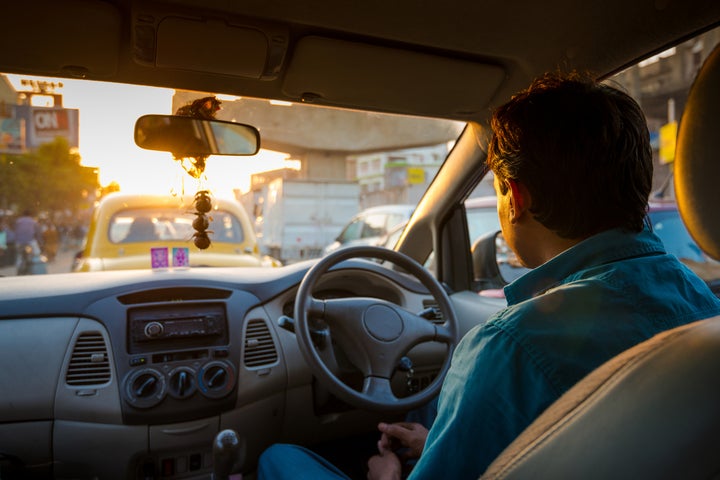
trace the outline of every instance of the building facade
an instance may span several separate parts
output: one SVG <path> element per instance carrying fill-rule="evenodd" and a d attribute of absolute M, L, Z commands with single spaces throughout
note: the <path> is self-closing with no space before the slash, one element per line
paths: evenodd
<path fill-rule="evenodd" d="M 351 157 L 351 161 L 354 165 L 355 179 L 360 184 L 360 201 L 361 209 L 379 205 L 392 204 L 417 203 L 447 155 L 451 144 L 444 143 L 439 145 L 386 152 L 379 152 Z"/>

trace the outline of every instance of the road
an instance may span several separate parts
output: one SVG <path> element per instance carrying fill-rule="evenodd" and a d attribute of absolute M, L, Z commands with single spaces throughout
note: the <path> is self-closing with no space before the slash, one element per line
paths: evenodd
<path fill-rule="evenodd" d="M 48 273 L 66 273 L 70 272 L 73 259 L 76 252 L 73 250 L 61 250 L 57 255 L 54 261 L 47 264 Z M 13 266 L 0 267 L 0 276 L 16 276 L 16 268 Z"/>

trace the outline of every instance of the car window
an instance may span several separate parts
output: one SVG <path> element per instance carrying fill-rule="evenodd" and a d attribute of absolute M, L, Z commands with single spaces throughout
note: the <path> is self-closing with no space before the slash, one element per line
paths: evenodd
<path fill-rule="evenodd" d="M 654 163 L 653 188 L 650 207 L 648 215 L 654 231 L 662 240 L 667 252 L 676 256 L 714 288 L 720 281 L 720 269 L 717 262 L 710 259 L 697 245 L 689 234 L 676 208 L 673 175 L 673 167 L 675 160 L 677 133 L 689 91 L 697 72 L 710 53 L 720 41 L 720 29 L 715 28 L 646 59 L 622 71 L 607 80 L 614 85 L 621 87 L 639 103 L 645 114 L 649 130 Z M 654 202 L 659 202 L 664 208 L 657 208 Z"/>
<path fill-rule="evenodd" d="M 151 218 L 142 214 L 136 215 L 120 214 L 115 216 L 110 223 L 108 237 L 112 243 L 124 243 L 154 241 L 159 239 L 156 227 L 156 222 Z"/>
<path fill-rule="evenodd" d="M 488 172 L 488 174 L 478 183 L 465 202 L 465 207 L 468 230 L 471 245 L 481 236 L 487 232 L 500 230 L 500 226 L 497 211 L 497 203 L 493 183 L 493 176 L 492 172 Z"/>
<path fill-rule="evenodd" d="M 119 212 L 113 216 L 108 225 L 108 238 L 111 243 L 143 242 L 159 240 L 172 241 L 187 241 L 193 238 L 195 231 L 192 224 L 195 217 L 192 213 L 178 214 L 177 210 L 171 209 L 159 209 L 155 210 L 139 209 L 130 209 Z M 245 237 L 239 220 L 229 212 L 217 210 L 212 212 L 208 229 L 214 233 L 214 242 L 241 243 Z"/>
<path fill-rule="evenodd" d="M 341 243 L 345 243 L 354 240 L 358 239 L 361 237 L 365 223 L 363 219 L 359 218 L 350 222 L 338 237 L 338 241 Z"/>
<path fill-rule="evenodd" d="M 244 241 L 243 231 L 237 218 L 233 215 L 227 212 L 218 211 L 214 211 L 211 216 L 208 230 L 212 231 L 214 234 L 214 240 L 218 242 L 237 243 Z M 183 224 L 187 227 L 187 221 Z"/>
<path fill-rule="evenodd" d="M 664 244 L 667 251 L 680 259 L 688 259 L 699 262 L 704 262 L 706 259 L 702 251 L 691 237 L 684 224 L 677 210 L 665 210 L 661 211 L 650 211 L 649 216 L 654 232 L 660 237 Z"/>
<path fill-rule="evenodd" d="M 500 230 L 499 221 L 496 208 L 495 206 L 487 206 L 489 207 L 471 208 L 466 208 L 466 212 L 470 241 L 472 242 L 482 235 L 488 232 Z"/>
<path fill-rule="evenodd" d="M 387 214 L 370 214 L 363 219 L 362 231 L 360 238 L 364 238 L 377 237 L 382 235 L 386 232 Z"/>

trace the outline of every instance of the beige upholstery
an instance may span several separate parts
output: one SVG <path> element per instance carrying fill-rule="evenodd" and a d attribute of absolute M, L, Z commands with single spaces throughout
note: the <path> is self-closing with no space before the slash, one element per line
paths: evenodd
<path fill-rule="evenodd" d="M 592 373 L 565 394 L 545 412 L 494 461 L 482 478 L 495 479 L 707 479 L 720 472 L 720 349 L 720 316 L 660 334 L 614 358 Z"/>

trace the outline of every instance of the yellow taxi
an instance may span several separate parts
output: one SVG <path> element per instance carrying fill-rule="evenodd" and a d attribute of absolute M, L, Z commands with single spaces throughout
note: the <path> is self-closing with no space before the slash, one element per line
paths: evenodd
<path fill-rule="evenodd" d="M 175 267 L 240 267 L 277 266 L 273 260 L 260 255 L 256 237 L 247 213 L 239 203 L 233 200 L 212 197 L 212 209 L 207 216 L 210 223 L 205 230 L 210 245 L 204 249 L 198 248 L 195 241 L 199 232 L 192 226 L 197 217 L 193 197 L 153 195 L 141 195 L 114 193 L 103 198 L 93 212 L 83 250 L 76 255 L 72 270 L 78 272 Z"/>

